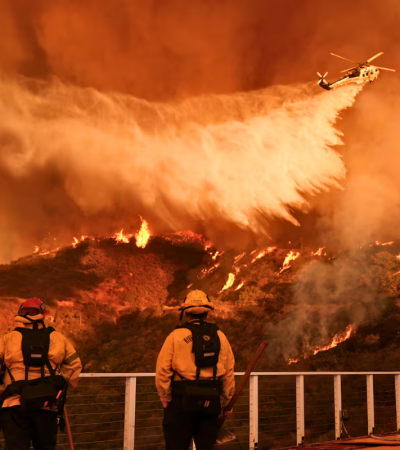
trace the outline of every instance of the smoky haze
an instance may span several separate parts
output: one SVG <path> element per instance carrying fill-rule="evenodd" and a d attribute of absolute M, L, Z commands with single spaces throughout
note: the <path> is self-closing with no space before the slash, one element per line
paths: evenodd
<path fill-rule="evenodd" d="M 375 63 L 399 70 L 400 6 L 397 0 L 323 3 L 312 1 L 216 1 L 212 2 L 175 0 L 95 2 L 4 0 L 0 3 L 0 63 L 2 68 L 1 93 L 0 169 L 1 173 L 0 218 L 1 259 L 7 261 L 30 251 L 34 242 L 50 232 L 59 237 L 63 235 L 115 232 L 115 226 L 138 227 L 138 214 L 144 214 L 156 231 L 201 227 L 212 239 L 246 230 L 255 246 L 263 236 L 275 237 L 273 216 L 284 224 L 285 240 L 296 236 L 349 246 L 369 240 L 398 237 L 400 179 L 395 168 L 399 165 L 399 140 L 395 119 L 400 109 L 398 73 L 382 72 L 377 82 L 363 90 L 352 108 L 342 113 L 341 129 L 345 146 L 332 150 L 329 146 L 341 143 L 333 124 L 337 114 L 353 102 L 357 89 L 342 89 L 330 94 L 312 89 L 308 83 L 316 78 L 316 71 L 329 71 L 328 80 L 334 80 L 352 64 L 329 56 L 330 51 L 360 62 L 381 51 L 386 53 Z"/>

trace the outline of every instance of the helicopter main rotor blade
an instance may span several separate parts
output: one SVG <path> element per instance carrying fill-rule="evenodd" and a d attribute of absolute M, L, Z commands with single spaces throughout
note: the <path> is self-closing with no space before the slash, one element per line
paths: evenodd
<path fill-rule="evenodd" d="M 390 71 L 394 72 L 397 70 L 393 69 L 387 68 L 376 66 L 373 67 L 377 67 L 379 69 Z"/>
<path fill-rule="evenodd" d="M 346 72 L 350 70 L 358 68 L 356 67 L 358 66 L 354 67 L 340 71 L 342 73 Z"/>
<path fill-rule="evenodd" d="M 370 58 L 366 61 L 368 63 L 380 56 L 385 52 L 380 52 L 374 56 Z"/>
<path fill-rule="evenodd" d="M 338 55 L 331 53 L 331 55 L 335 56 L 342 59 L 349 61 L 353 63 L 358 64 L 358 63 L 352 60 L 346 58 L 339 55 Z"/>

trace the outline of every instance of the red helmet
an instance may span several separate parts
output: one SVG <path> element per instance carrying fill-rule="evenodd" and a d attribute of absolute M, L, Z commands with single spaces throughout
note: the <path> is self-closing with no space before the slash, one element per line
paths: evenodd
<path fill-rule="evenodd" d="M 18 312 L 18 315 L 23 317 L 28 316 L 35 316 L 41 314 L 43 317 L 49 314 L 49 311 L 46 311 L 46 307 L 42 301 L 40 299 L 36 298 L 29 298 L 23 303 L 21 305 Z"/>

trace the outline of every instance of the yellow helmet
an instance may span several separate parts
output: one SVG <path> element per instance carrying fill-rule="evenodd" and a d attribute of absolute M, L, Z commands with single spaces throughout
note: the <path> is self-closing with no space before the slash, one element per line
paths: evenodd
<path fill-rule="evenodd" d="M 201 314 L 215 309 L 213 304 L 210 300 L 208 296 L 203 291 L 199 290 L 193 290 L 186 296 L 184 301 L 182 304 L 180 309 L 181 313 L 181 317 L 182 319 L 183 312 L 189 309 L 191 314 Z"/>

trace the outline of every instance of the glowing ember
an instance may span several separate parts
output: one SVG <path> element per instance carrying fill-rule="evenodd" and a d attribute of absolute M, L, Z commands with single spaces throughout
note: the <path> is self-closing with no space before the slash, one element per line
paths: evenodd
<path fill-rule="evenodd" d="M 350 325 L 346 327 L 346 331 L 341 333 L 337 333 L 332 339 L 331 343 L 320 347 L 318 346 L 313 352 L 314 355 L 322 351 L 325 351 L 335 347 L 340 343 L 344 342 L 346 340 L 350 337 L 353 330 L 352 326 Z"/>
<path fill-rule="evenodd" d="M 75 237 L 73 237 L 72 247 L 75 248 L 76 248 L 77 244 L 79 243 L 79 240 Z"/>
<path fill-rule="evenodd" d="M 136 243 L 137 247 L 141 248 L 145 248 L 151 236 L 149 229 L 148 223 L 141 216 L 140 218 L 142 222 L 140 231 L 136 234 L 135 233 Z"/>
<path fill-rule="evenodd" d="M 113 236 L 117 243 L 129 243 L 129 240 L 132 236 L 132 234 L 124 235 L 123 232 L 123 228 L 119 233 L 115 233 Z"/>
<path fill-rule="evenodd" d="M 192 283 L 188 285 L 187 288 L 188 289 L 194 284 Z"/>
<path fill-rule="evenodd" d="M 316 252 L 312 252 L 312 255 L 315 256 L 320 256 L 322 255 L 322 251 L 326 248 L 324 247 L 319 248 Z M 326 256 L 326 253 L 325 254 Z"/>
<path fill-rule="evenodd" d="M 235 291 L 236 291 L 242 288 L 244 284 L 244 282 L 241 283 L 236 287 Z"/>
<path fill-rule="evenodd" d="M 270 253 L 276 249 L 276 247 L 268 247 L 268 248 L 263 250 L 256 255 L 251 262 L 252 263 L 266 255 L 268 253 Z"/>
<path fill-rule="evenodd" d="M 286 256 L 282 267 L 279 273 L 280 274 L 284 271 L 290 268 L 290 262 L 295 260 L 296 259 L 300 256 L 300 253 L 298 252 L 290 251 L 287 256 Z"/>
<path fill-rule="evenodd" d="M 220 293 L 225 290 L 231 287 L 233 284 L 235 280 L 235 275 L 233 273 L 229 273 L 228 275 L 228 279 L 226 283 L 219 293 Z"/>

